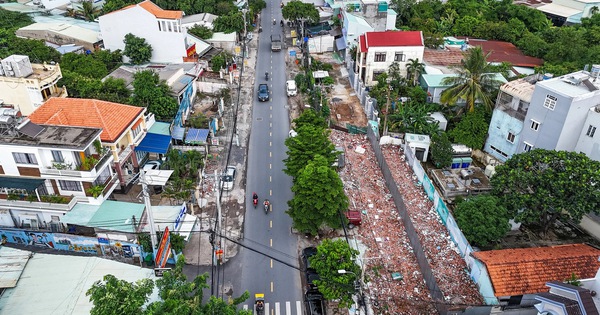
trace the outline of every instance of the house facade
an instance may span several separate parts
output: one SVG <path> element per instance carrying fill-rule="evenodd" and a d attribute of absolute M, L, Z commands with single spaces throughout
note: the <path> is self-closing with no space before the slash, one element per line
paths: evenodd
<path fill-rule="evenodd" d="M 407 65 L 410 59 L 416 59 L 423 60 L 424 46 L 423 36 L 421 31 L 387 31 L 383 32 L 368 32 L 363 35 L 359 36 L 355 68 L 354 71 L 356 73 L 355 80 L 359 80 L 364 86 L 372 86 L 377 84 L 376 77 L 383 73 L 386 73 L 392 63 L 397 62 L 400 67 L 400 74 L 405 77 L 407 73 Z"/>
<path fill-rule="evenodd" d="M 114 158 L 110 152 L 102 147 L 100 139 L 101 129 L 93 128 L 50 125 L 38 125 L 15 115 L 16 111 L 5 111 L 1 117 L 6 123 L 1 125 L 0 146 L 0 175 L 0 226 L 7 227 L 55 230 L 59 231 L 60 217 L 72 209 L 77 202 L 92 204 L 101 204 L 118 186 L 119 182 L 111 167 Z"/>
<path fill-rule="evenodd" d="M 594 143 L 596 121 L 594 108 L 600 104 L 600 83 L 596 78 L 595 74 L 600 73 L 600 66 L 597 72 L 580 71 L 559 77 L 545 80 L 534 76 L 527 82 L 520 80 L 514 81 L 502 87 L 490 124 L 489 135 L 484 149 L 492 155 L 502 161 L 509 159 L 512 155 L 530 151 L 535 148 L 593 153 L 593 149 L 584 146 Z M 521 83 L 522 91 L 512 87 Z M 589 158 L 598 158 L 594 155 Z M 576 149 L 579 144 L 579 150 Z"/>
<path fill-rule="evenodd" d="M 31 64 L 28 56 L 18 55 L 12 55 L 0 61 L 0 105 L 7 106 L 11 106 L 19 110 L 21 114 L 26 116 L 30 114 L 51 97 L 63 98 L 67 96 L 66 88 L 58 86 L 58 82 L 62 77 L 60 66 L 57 64 L 52 65 L 46 64 Z"/>
<path fill-rule="evenodd" d="M 113 51 L 119 49 L 124 50 L 125 46 L 124 40 L 126 35 L 130 33 L 145 40 L 153 49 L 151 62 L 178 63 L 183 61 L 183 58 L 189 57 L 188 52 L 192 51 L 195 46 L 195 42 L 191 40 L 186 31 L 182 26 L 183 11 L 163 10 L 151 1 L 147 0 L 140 3 L 128 6 L 122 9 L 104 15 L 99 17 L 100 28 L 105 48 Z"/>
<path fill-rule="evenodd" d="M 127 191 L 139 175 L 138 169 L 141 163 L 146 159 L 148 152 L 140 151 L 134 151 L 135 147 L 141 143 L 145 136 L 148 128 L 145 108 L 91 99 L 66 98 L 68 99 L 51 98 L 28 118 L 33 122 L 39 124 L 49 124 L 67 126 L 89 127 L 103 129 L 100 138 L 102 146 L 107 148 L 113 159 L 112 170 L 116 173 L 120 183 L 120 191 Z"/>

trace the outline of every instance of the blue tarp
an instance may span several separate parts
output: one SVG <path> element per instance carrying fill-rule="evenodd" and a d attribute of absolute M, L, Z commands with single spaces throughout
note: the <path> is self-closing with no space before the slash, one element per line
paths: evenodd
<path fill-rule="evenodd" d="M 184 127 L 180 127 L 176 125 L 176 126 L 173 127 L 172 136 L 173 139 L 179 140 L 183 140 L 185 131 L 185 129 Z"/>
<path fill-rule="evenodd" d="M 185 143 L 188 144 L 204 144 L 208 141 L 207 140 L 209 132 L 209 129 L 198 129 L 190 128 L 187 133 L 187 134 L 185 138 Z"/>
<path fill-rule="evenodd" d="M 167 135 L 156 134 L 152 133 L 147 133 L 145 137 L 139 145 L 135 149 L 135 151 L 142 151 L 161 154 L 166 154 L 170 146 L 171 142 L 171 137 Z"/>

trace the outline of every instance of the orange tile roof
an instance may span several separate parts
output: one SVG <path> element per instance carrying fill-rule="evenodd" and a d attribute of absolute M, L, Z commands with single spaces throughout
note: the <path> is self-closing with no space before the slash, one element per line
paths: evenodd
<path fill-rule="evenodd" d="M 155 17 L 165 19 L 181 19 L 183 15 L 183 11 L 168 10 L 164 10 L 149 0 L 147 0 L 138 4 L 138 5 L 146 10 L 155 16 Z"/>
<path fill-rule="evenodd" d="M 549 247 L 509 249 L 478 252 L 472 253 L 474 257 L 480 260 L 485 264 L 497 297 L 548 292 L 549 288 L 544 284 L 555 280 L 562 281 L 570 277 L 573 272 L 580 279 L 593 278 L 600 267 L 600 250 L 585 244 L 571 244 Z"/>
<path fill-rule="evenodd" d="M 138 117 L 144 110 L 144 108 L 116 103 L 92 99 L 68 98 L 60 98 L 52 97 L 36 110 L 28 117 L 33 123 L 40 124 L 102 128 L 101 139 L 104 142 L 115 142 L 128 128 Z"/>

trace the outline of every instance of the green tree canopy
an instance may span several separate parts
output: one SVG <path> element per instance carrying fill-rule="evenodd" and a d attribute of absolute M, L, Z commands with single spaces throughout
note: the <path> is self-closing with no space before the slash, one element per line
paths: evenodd
<path fill-rule="evenodd" d="M 479 101 L 484 104 L 487 108 L 492 109 L 493 102 L 490 96 L 494 92 L 499 88 L 502 82 L 495 78 L 495 73 L 492 73 L 487 59 L 491 53 L 484 55 L 482 48 L 479 46 L 468 50 L 464 55 L 464 59 L 461 60 L 461 66 L 457 68 L 458 76 L 444 78 L 442 84 L 452 85 L 441 93 L 440 102 L 447 104 L 456 105 L 461 100 L 466 103 L 466 108 L 472 113 L 475 108 L 475 103 Z"/>
<path fill-rule="evenodd" d="M 348 206 L 348 199 L 344 192 L 343 185 L 336 171 L 330 166 L 333 162 L 317 154 L 313 160 L 307 162 L 306 166 L 300 171 L 292 187 L 295 196 L 288 203 L 289 209 L 287 212 L 293 220 L 293 226 L 299 231 L 317 235 L 320 227 L 325 224 L 333 228 L 337 228 L 341 227 L 342 220 L 341 213 L 347 210 Z"/>
<path fill-rule="evenodd" d="M 284 172 L 294 178 L 298 177 L 300 172 L 316 155 L 320 155 L 328 161 L 330 166 L 336 159 L 335 147 L 328 138 L 330 132 L 321 126 L 307 125 L 296 128 L 297 136 L 288 138 L 284 141 L 288 149 L 287 154 L 288 157 L 284 160 L 285 166 Z"/>
<path fill-rule="evenodd" d="M 175 115 L 178 109 L 177 101 L 170 94 L 170 90 L 165 81 L 161 81 L 157 73 L 155 73 L 150 70 L 144 70 L 134 74 L 134 80 L 132 84 L 134 88 L 131 104 L 138 106 L 145 107 L 152 113 L 156 115 L 158 119 L 172 119 Z"/>
<path fill-rule="evenodd" d="M 294 1 L 289 2 L 283 7 L 282 12 L 283 17 L 287 20 L 294 21 L 298 21 L 302 19 L 306 19 L 310 23 L 317 23 L 319 20 L 319 13 L 315 6 L 311 3 L 306 3 L 296 0 L 292 0 Z"/>
<path fill-rule="evenodd" d="M 453 153 L 452 144 L 450 141 L 446 132 L 440 131 L 435 133 L 431 137 L 431 155 L 433 162 L 437 168 L 445 168 L 451 166 Z"/>
<path fill-rule="evenodd" d="M 22 13 L 11 11 L 1 8 L 0 9 L 0 28 L 10 30 L 13 34 L 18 29 L 29 25 L 34 23 L 33 19 L 29 15 Z"/>
<path fill-rule="evenodd" d="M 137 65 L 149 62 L 152 56 L 153 49 L 151 45 L 147 43 L 145 39 L 136 36 L 129 32 L 125 37 L 124 41 L 125 45 L 125 48 L 123 52 L 123 55 L 127 56 L 132 64 Z"/>
<path fill-rule="evenodd" d="M 108 274 L 103 277 L 103 281 L 96 281 L 90 289 L 86 293 L 93 305 L 91 312 L 92 315 L 136 315 L 141 314 L 143 305 L 148 301 L 149 297 L 153 290 L 154 284 L 151 279 L 143 279 L 133 283 L 121 280 L 112 275 Z"/>
<path fill-rule="evenodd" d="M 317 114 L 314 110 L 306 110 L 297 118 L 293 121 L 295 128 L 299 128 L 306 125 L 326 128 L 327 127 L 325 119 L 321 116 Z"/>
<path fill-rule="evenodd" d="M 108 74 L 108 70 L 105 64 L 100 60 L 95 58 L 91 55 L 72 53 L 67 53 L 62 56 L 60 65 L 62 70 L 72 71 L 84 76 L 92 78 L 100 79 L 104 77 Z"/>
<path fill-rule="evenodd" d="M 209 28 L 205 26 L 201 25 L 195 25 L 187 31 L 189 32 L 189 33 L 199 38 L 204 40 L 212 38 L 213 34 L 213 31 Z"/>
<path fill-rule="evenodd" d="M 453 143 L 458 143 L 463 144 L 473 149 L 482 149 L 485 143 L 488 131 L 490 118 L 488 112 L 482 106 L 477 106 L 473 112 L 470 112 L 465 115 L 448 134 Z"/>
<path fill-rule="evenodd" d="M 347 242 L 341 239 L 336 240 L 324 239 L 322 243 L 317 246 L 317 254 L 309 258 L 312 266 L 320 276 L 320 280 L 315 281 L 319 291 L 323 294 L 324 298 L 330 300 L 340 300 L 340 307 L 348 307 L 353 304 L 352 295 L 356 293 L 354 284 L 360 281 L 361 271 L 360 266 L 354 262 L 359 253 L 358 251 L 350 247 Z M 342 274 L 337 271 L 345 269 L 346 273 Z"/>
<path fill-rule="evenodd" d="M 454 216 L 458 225 L 465 236 L 470 243 L 480 246 L 486 246 L 503 238 L 510 229 L 509 218 L 507 210 L 496 197 L 488 195 L 479 195 L 460 202 L 454 211 Z"/>
<path fill-rule="evenodd" d="M 558 219 L 565 218 L 579 222 L 584 214 L 591 212 L 598 213 L 600 204 L 600 191 L 596 186 L 600 181 L 600 162 L 595 161 L 580 153 L 539 149 L 528 152 L 514 155 L 503 165 L 496 167 L 496 173 L 491 180 L 493 192 L 507 209 L 511 217 L 525 225 L 540 227 L 545 234 Z"/>
<path fill-rule="evenodd" d="M 228 14 L 219 16 L 214 20 L 213 24 L 215 32 L 236 33 L 242 34 L 244 30 L 244 22 L 243 13 L 239 11 L 235 11 Z M 247 18 L 247 24 L 249 21 Z"/>

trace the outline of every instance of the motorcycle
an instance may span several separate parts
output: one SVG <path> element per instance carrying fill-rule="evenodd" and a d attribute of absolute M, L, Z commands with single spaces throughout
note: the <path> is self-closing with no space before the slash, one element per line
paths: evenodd
<path fill-rule="evenodd" d="M 262 31 L 262 27 L 259 26 L 258 32 L 261 33 Z"/>
<path fill-rule="evenodd" d="M 283 27 L 284 25 L 284 23 L 282 19 L 280 22 L 280 26 Z"/>
<path fill-rule="evenodd" d="M 276 25 L 276 19 L 273 19 L 273 25 Z"/>
<path fill-rule="evenodd" d="M 270 203 L 268 200 L 265 200 L 264 205 L 264 209 L 266 214 L 268 214 L 268 212 L 270 209 L 271 204 Z"/>
<path fill-rule="evenodd" d="M 258 203 L 258 198 L 257 194 L 254 194 L 253 197 L 253 202 L 254 208 L 256 208 Z"/>
<path fill-rule="evenodd" d="M 265 72 L 265 78 L 267 82 L 269 79 L 269 73 L 267 72 Z"/>

